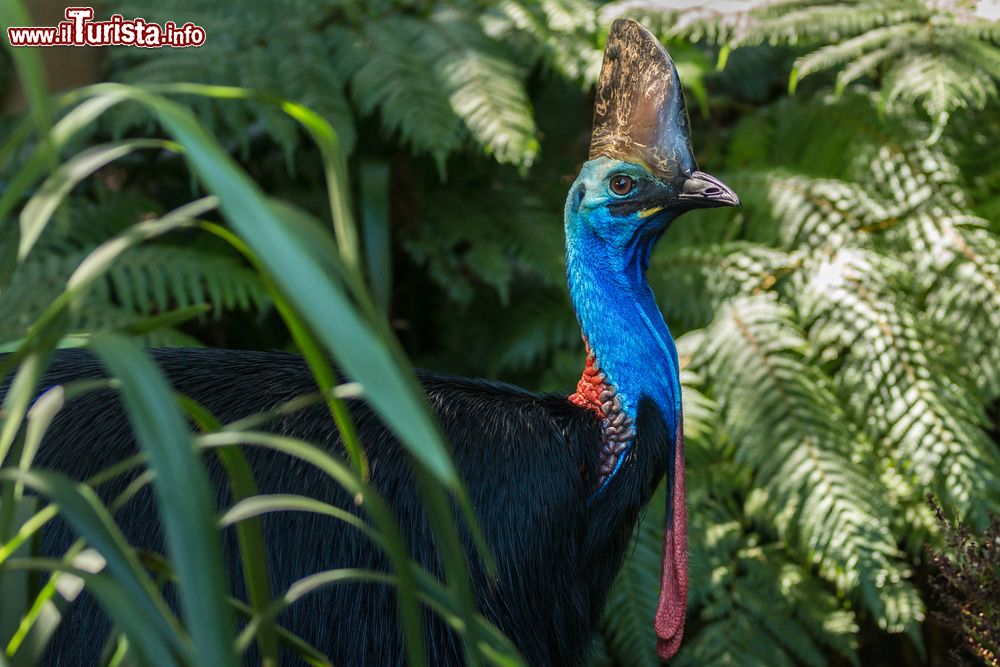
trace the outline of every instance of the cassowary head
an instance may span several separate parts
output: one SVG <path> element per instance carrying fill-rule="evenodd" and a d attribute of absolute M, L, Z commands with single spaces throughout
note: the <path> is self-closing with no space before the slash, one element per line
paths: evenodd
<path fill-rule="evenodd" d="M 653 35 L 635 21 L 619 18 L 611 27 L 596 93 L 594 122 L 589 156 L 570 194 L 567 219 L 588 226 L 595 235 L 611 246 L 624 250 L 641 238 L 658 237 L 675 218 L 689 209 L 741 205 L 738 196 L 719 180 L 698 170 L 690 142 L 690 127 L 683 93 L 677 71 L 668 54 Z"/>

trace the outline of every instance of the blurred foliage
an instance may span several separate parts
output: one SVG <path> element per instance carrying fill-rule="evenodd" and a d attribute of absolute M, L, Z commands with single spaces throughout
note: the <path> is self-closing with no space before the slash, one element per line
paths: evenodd
<path fill-rule="evenodd" d="M 421 365 L 464 374 L 498 377 L 542 390 L 568 391 L 582 367 L 583 349 L 565 290 L 561 214 L 565 194 L 587 152 L 593 83 L 607 26 L 619 14 L 635 15 L 658 32 L 677 63 L 688 94 L 700 164 L 735 188 L 745 202 L 741 210 L 699 212 L 677 222 L 654 255 L 649 278 L 680 347 L 684 369 L 691 545 L 691 607 L 680 664 L 939 664 L 954 639 L 925 618 L 931 599 L 924 547 L 944 539 L 924 496 L 934 492 L 949 513 L 980 528 L 1000 506 L 1000 465 L 995 418 L 1000 388 L 1000 186 L 1000 29 L 963 2 L 879 0 L 875 2 L 777 2 L 747 11 L 671 10 L 667 1 L 635 0 L 594 7 L 586 0 L 392 0 L 217 4 L 175 0 L 149 5 L 129 0 L 114 9 L 154 20 L 196 21 L 208 31 L 204 48 L 170 51 L 112 50 L 105 64 L 110 78 L 141 83 L 195 82 L 246 86 L 310 106 L 334 126 L 352 155 L 349 165 L 368 239 L 390 237 L 392 254 L 367 253 L 372 284 L 392 276 L 391 321 L 408 351 Z M 246 347 L 291 346 L 269 328 L 268 303 L 222 248 L 197 247 L 198 268 L 184 266 L 173 246 L 154 243 L 139 270 L 110 278 L 99 308 L 147 314 L 188 302 L 251 310 L 180 327 L 179 336 Z M 271 105 L 192 98 L 190 104 L 269 191 L 323 216 L 321 156 L 292 121 Z M 99 182 L 75 192 L 65 220 L 46 241 L 46 261 L 68 263 L 90 227 L 173 207 L 190 195 L 187 174 L 165 155 L 120 164 L 122 183 Z M 656 665 L 651 623 L 658 587 L 663 498 L 655 498 L 611 598 L 594 664 Z M 98 136 L 130 136 L 149 121 L 138 106 L 94 130 Z M 382 188 L 360 183 L 365 164 L 389 169 Z M 101 209 L 110 187 L 130 192 L 116 212 Z"/>
<path fill-rule="evenodd" d="M 234 251 L 221 244 L 205 244 L 205 240 L 184 244 L 182 236 L 171 243 L 152 244 L 129 249 L 87 295 L 73 314 L 70 326 L 76 331 L 100 331 L 134 324 L 156 313 L 163 313 L 172 309 L 211 304 L 213 315 L 218 318 L 224 310 L 250 310 L 265 313 L 271 302 L 259 278 Z M 61 220 L 55 221 L 25 262 L 19 265 L 10 282 L 0 294 L 0 309 L 6 316 L 0 324 L 0 340 L 10 342 L 23 336 L 36 317 L 64 290 L 67 279 L 86 257 L 108 238 L 123 231 L 137 220 L 157 216 L 163 212 L 155 201 L 122 193 L 108 193 L 98 189 L 94 198 L 78 197 L 71 199 Z M 198 346 L 197 339 L 169 327 L 151 330 L 144 338 L 148 345 Z"/>
<path fill-rule="evenodd" d="M 993 515 L 989 528 L 982 534 L 974 534 L 967 526 L 955 524 L 946 517 L 941 507 L 931 500 L 937 520 L 945 535 L 945 547 L 939 551 L 931 551 L 929 559 L 937 575 L 931 580 L 934 593 L 942 607 L 933 614 L 945 626 L 957 633 L 962 639 L 961 649 L 956 648 L 948 655 L 955 665 L 970 665 L 965 658 L 970 657 L 991 667 L 1000 666 L 1000 610 L 996 603 L 1000 596 L 1000 515 Z"/>

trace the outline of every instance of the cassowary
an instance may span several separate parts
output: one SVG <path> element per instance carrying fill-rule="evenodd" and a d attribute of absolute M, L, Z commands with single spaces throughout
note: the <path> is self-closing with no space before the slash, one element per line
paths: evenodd
<path fill-rule="evenodd" d="M 479 607 L 514 643 L 531 665 L 575 665 L 584 662 L 612 580 L 620 567 L 638 515 L 666 474 L 668 503 L 660 598 L 654 623 L 663 659 L 677 652 L 683 629 L 687 589 L 686 522 L 680 386 L 676 348 L 645 277 L 652 248 L 678 215 L 695 208 L 739 205 L 739 199 L 727 186 L 697 169 L 690 143 L 688 118 L 676 69 L 658 41 L 635 21 L 617 20 L 611 30 L 597 89 L 591 149 L 565 204 L 568 285 L 586 346 L 586 366 L 572 395 L 540 395 L 503 383 L 418 372 L 418 377 L 448 441 L 499 569 L 499 581 L 490 581 L 474 557 L 471 568 Z M 275 352 L 163 349 L 151 353 L 175 390 L 192 397 L 226 423 L 263 411 L 317 389 L 305 362 L 297 356 Z M 336 665 L 398 665 L 406 660 L 392 586 L 352 583 L 335 586 L 298 601 L 279 622 L 328 655 Z M 347 567 L 388 570 L 387 558 L 352 526 L 313 514 L 285 513 L 264 518 L 264 527 L 274 591 L 318 570 Z M 83 479 L 136 452 L 125 412 L 111 389 L 81 395 L 66 404 L 47 434 L 35 463 Z M 429 526 L 401 446 L 361 400 L 349 404 L 370 463 L 371 482 L 391 505 L 415 559 L 433 572 L 440 571 Z M 299 493 L 357 511 L 350 497 L 313 468 L 274 452 L 247 451 L 262 493 Z M 46 655 L 47 664 L 94 664 L 110 622 L 85 595 L 70 608 Z M 338 431 L 324 409 L 315 406 L 273 419 L 267 429 L 342 452 Z M 116 515 L 128 540 L 139 548 L 163 551 L 150 490 L 145 489 Z M 42 387 L 103 376 L 101 365 L 85 351 L 63 350 L 55 355 Z M 462 641 L 441 620 L 428 615 L 425 628 L 430 665 L 462 664 Z M 47 531 L 42 549 L 59 556 L 72 541 L 70 529 L 58 523 Z M 205 459 L 221 506 L 229 502 L 225 473 L 213 456 Z M 224 537 L 233 585 L 242 580 L 235 536 L 228 530 Z M 126 476 L 100 490 L 106 498 L 117 494 L 132 479 Z"/>

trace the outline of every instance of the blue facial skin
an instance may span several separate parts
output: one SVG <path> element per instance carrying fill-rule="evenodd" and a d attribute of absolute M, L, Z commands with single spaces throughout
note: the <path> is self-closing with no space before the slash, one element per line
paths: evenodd
<path fill-rule="evenodd" d="M 569 289 L 582 331 L 608 379 L 618 390 L 624 409 L 634 421 L 640 399 L 647 395 L 659 407 L 671 433 L 676 433 L 681 414 L 681 394 L 676 347 L 646 279 L 646 273 L 652 248 L 674 218 L 686 209 L 676 199 L 678 187 L 662 182 L 642 165 L 601 157 L 585 163 L 568 196 L 565 213 Z M 634 181 L 632 191 L 624 196 L 611 190 L 612 176 L 626 175 Z M 627 448 L 597 494 L 614 479 L 628 453 Z"/>

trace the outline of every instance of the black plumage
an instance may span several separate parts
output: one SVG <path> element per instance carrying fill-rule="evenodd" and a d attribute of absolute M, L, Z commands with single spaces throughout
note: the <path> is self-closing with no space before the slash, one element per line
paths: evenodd
<path fill-rule="evenodd" d="M 582 662 L 611 582 L 618 569 L 639 512 L 667 468 L 668 436 L 656 410 L 640 409 L 637 440 L 621 472 L 590 505 L 601 425 L 594 412 L 574 405 L 565 396 L 536 394 L 501 383 L 420 372 L 418 377 L 441 424 L 499 568 L 499 582 L 489 582 L 480 566 L 473 565 L 474 585 L 482 612 L 513 640 L 531 665 L 570 665 Z M 318 389 L 302 358 L 279 352 L 166 349 L 151 352 L 175 390 L 195 398 L 225 423 L 254 414 Z M 392 588 L 375 584 L 343 584 L 301 599 L 281 617 L 281 623 L 326 653 L 336 665 L 396 665 L 405 662 Z M 389 570 L 387 559 L 354 528 L 328 518 L 299 512 L 265 516 L 264 523 L 274 591 L 282 591 L 297 579 L 325 568 L 355 567 Z M 35 463 L 83 479 L 136 452 L 125 414 L 113 390 L 100 390 L 70 400 L 51 426 Z M 433 571 L 439 571 L 430 530 L 402 447 L 359 400 L 349 404 L 371 465 L 371 481 L 394 510 L 416 560 Z M 357 511 L 351 498 L 318 470 L 280 454 L 254 448 L 246 452 L 263 493 L 299 493 Z M 61 625 L 46 658 L 52 665 L 94 664 L 109 620 L 84 596 Z M 273 420 L 266 430 L 306 440 L 342 454 L 336 427 L 322 405 Z M 163 548 L 148 487 L 116 515 L 128 540 L 137 547 L 158 551 Z M 64 350 L 56 354 L 42 387 L 105 375 L 98 361 L 86 351 Z M 428 613 L 426 630 L 430 665 L 461 664 L 460 639 Z M 43 550 L 60 556 L 74 538 L 64 525 L 47 530 Z M 221 507 L 228 503 L 224 470 L 213 455 L 204 457 Z M 224 535 L 231 581 L 239 591 L 242 576 L 232 529 Z M 129 475 L 100 488 L 105 500 L 125 488 Z"/>

